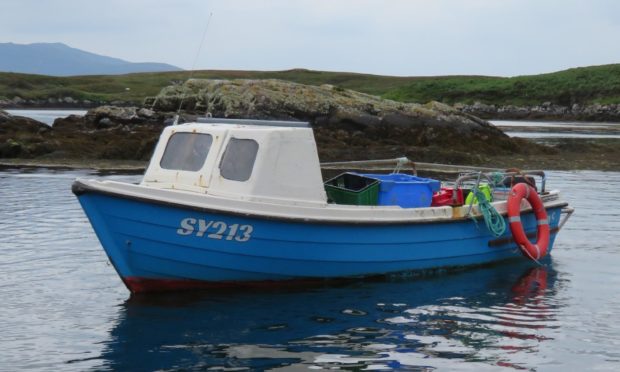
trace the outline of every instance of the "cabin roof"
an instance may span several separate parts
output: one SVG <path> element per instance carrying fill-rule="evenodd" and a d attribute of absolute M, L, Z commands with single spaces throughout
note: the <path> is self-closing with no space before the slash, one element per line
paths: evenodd
<path fill-rule="evenodd" d="M 208 123 L 188 123 L 164 128 L 144 177 L 142 184 L 149 187 L 179 189 L 237 199 L 295 203 L 326 203 L 319 161 L 312 129 L 304 125 L 293 126 L 283 125 L 281 121 L 269 126 L 267 121 L 250 121 L 243 124 L 227 122 L 220 123 L 213 119 Z"/>

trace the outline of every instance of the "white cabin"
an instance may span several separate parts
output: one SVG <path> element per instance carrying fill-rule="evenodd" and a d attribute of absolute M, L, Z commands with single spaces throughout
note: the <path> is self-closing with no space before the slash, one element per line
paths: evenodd
<path fill-rule="evenodd" d="M 208 123 L 190 123 L 167 127 L 163 130 L 141 184 L 150 188 L 183 190 L 241 200 L 307 205 L 327 203 L 314 136 L 311 128 L 302 123 L 281 122 L 292 126 L 275 126 L 279 122 L 272 122 L 268 125 L 261 121 L 241 120 L 209 119 Z"/>

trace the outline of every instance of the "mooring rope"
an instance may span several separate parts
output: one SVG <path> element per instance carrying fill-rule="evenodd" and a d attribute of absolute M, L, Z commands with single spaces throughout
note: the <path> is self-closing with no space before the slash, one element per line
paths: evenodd
<path fill-rule="evenodd" d="M 492 172 L 489 176 L 493 185 L 496 186 L 502 186 L 502 185 L 505 175 L 503 172 Z"/>
<path fill-rule="evenodd" d="M 506 230 L 506 225 L 505 221 L 503 217 L 493 206 L 489 200 L 487 200 L 486 195 L 475 186 L 472 190 L 474 196 L 473 200 L 477 200 L 478 204 L 478 208 L 480 212 L 484 217 L 485 223 L 488 229 L 494 236 L 498 237 L 504 234 Z"/>

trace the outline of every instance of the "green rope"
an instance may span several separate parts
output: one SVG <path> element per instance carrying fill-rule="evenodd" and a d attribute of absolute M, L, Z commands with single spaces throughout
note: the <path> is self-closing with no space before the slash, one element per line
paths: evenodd
<path fill-rule="evenodd" d="M 500 186 L 505 176 L 506 175 L 502 172 L 494 172 L 490 174 L 490 177 L 492 181 L 492 185 L 496 186 Z"/>
<path fill-rule="evenodd" d="M 478 207 L 485 220 L 485 223 L 488 229 L 494 236 L 498 237 L 504 234 L 506 230 L 506 224 L 504 218 L 497 211 L 486 197 L 483 192 L 476 187 L 472 191 L 478 203 Z"/>

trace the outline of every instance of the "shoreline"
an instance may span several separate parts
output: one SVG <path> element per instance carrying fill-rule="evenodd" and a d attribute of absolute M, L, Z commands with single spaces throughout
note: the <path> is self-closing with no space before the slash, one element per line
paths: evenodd
<path fill-rule="evenodd" d="M 56 118 L 52 126 L 27 117 L 0 110 L 0 167 L 9 168 L 90 169 L 100 171 L 140 172 L 144 170 L 163 128 L 171 123 L 177 108 L 185 101 L 181 122 L 191 121 L 208 111 L 215 117 L 245 118 L 254 117 L 275 120 L 298 120 L 312 124 L 319 158 L 321 162 L 386 159 L 406 156 L 416 162 L 502 168 L 573 170 L 591 169 L 620 171 L 620 138 L 548 138 L 537 140 L 509 136 L 497 126 L 468 113 L 474 109 L 486 112 L 504 112 L 569 113 L 568 109 L 547 103 L 531 108 L 486 106 L 478 103 L 472 106 L 457 105 L 451 106 L 436 102 L 425 104 L 403 103 L 329 85 L 315 86 L 272 80 L 192 80 L 182 86 L 170 86 L 162 90 L 153 103 L 154 109 L 134 106 L 101 106 L 88 110 L 86 114 Z M 64 102 L 50 102 L 44 105 L 12 104 L 13 110 L 33 110 L 28 116 L 36 116 L 36 110 L 80 110 L 82 104 L 68 96 Z M 597 106 L 596 110 L 620 114 L 620 105 Z M 608 128 L 596 129 L 616 136 L 618 129 L 608 124 Z M 582 109 L 579 105 L 573 105 L 570 114 Z M 492 115 L 492 119 L 503 120 L 506 116 Z M 589 131 L 595 129 L 596 125 L 583 125 Z M 524 117 L 516 120 L 532 120 Z M 540 116 L 532 119 L 546 119 Z"/>
<path fill-rule="evenodd" d="M 435 162 L 435 164 L 443 164 L 467 167 L 483 167 L 505 169 L 512 168 L 551 171 L 601 171 L 620 172 L 620 162 L 613 155 L 608 157 L 606 153 L 599 154 L 590 152 L 586 153 L 569 153 L 564 151 L 558 154 L 540 155 L 522 155 L 508 156 L 504 155 L 491 157 L 477 164 L 454 164 Z M 15 158 L 11 159 L 0 159 L 0 171 L 10 169 L 48 169 L 69 171 L 74 170 L 89 170 L 97 172 L 129 173 L 135 174 L 144 172 L 148 165 L 148 161 L 123 160 L 110 160 L 88 159 L 83 160 L 73 159 L 26 159 Z M 418 162 L 428 164 L 428 161 L 420 160 Z M 359 160 L 375 160 L 373 159 L 355 159 Z M 410 159 L 415 163 L 417 159 Z"/>
<path fill-rule="evenodd" d="M 574 104 L 571 106 L 563 106 L 546 102 L 539 105 L 529 106 L 505 105 L 489 105 L 478 102 L 471 105 L 458 103 L 453 105 L 453 107 L 463 113 L 470 114 L 485 120 L 539 121 L 574 122 L 620 123 L 620 104 L 614 104 L 604 105 L 598 104 L 584 105 Z"/>
<path fill-rule="evenodd" d="M 382 142 L 370 139 L 365 141 L 343 130 L 318 127 L 314 130 L 321 162 L 340 161 L 384 159 L 406 156 L 416 162 L 502 168 L 561 170 L 585 170 L 620 171 L 620 138 L 551 138 L 529 139 L 515 138 L 513 143 L 521 149 L 513 149 L 514 153 L 481 151 L 475 151 L 471 148 L 465 149 L 448 148 L 430 144 L 420 146 L 407 141 L 386 140 Z M 143 172 L 148 164 L 149 153 L 148 148 L 153 147 L 160 129 L 160 124 L 152 125 L 125 124 L 118 127 L 103 126 L 99 129 L 81 127 L 85 125 L 80 119 L 74 124 L 71 119 L 67 123 L 61 122 L 56 130 L 61 131 L 59 135 L 64 138 L 74 131 L 100 133 L 98 139 L 90 140 L 84 143 L 67 142 L 65 146 L 71 147 L 72 151 L 67 151 L 68 147 L 52 153 L 42 152 L 32 154 L 35 156 L 12 156 L 0 158 L 0 169 L 38 169 L 42 168 L 72 170 L 85 169 L 101 172 L 127 172 L 136 173 Z M 102 153 L 97 152 L 87 155 L 84 151 L 108 141 L 119 141 L 126 144 L 108 148 Z M 55 128 L 39 123 L 32 128 L 35 139 Z M 135 157 L 133 153 L 122 152 L 124 148 L 137 148 L 138 144 L 141 149 L 141 157 Z M 128 136 L 127 128 L 133 128 L 135 141 L 124 143 Z M 539 128 L 539 132 L 556 131 L 556 128 Z M 612 130 L 617 133 L 618 128 L 598 130 L 603 132 Z M 19 122 L 19 126 L 33 123 Z M 106 155 L 98 158 L 91 155 Z M 9 145 L 16 144 L 9 139 Z M 146 137 L 153 138 L 145 142 Z M 41 146 L 40 142 L 33 145 Z"/>
<path fill-rule="evenodd" d="M 20 158 L 8 159 L 2 158 L 0 161 L 0 170 L 11 169 L 37 169 L 70 170 L 90 170 L 98 172 L 112 172 L 135 173 L 144 172 L 149 163 L 147 162 L 128 160 L 101 160 L 89 159 L 85 160 L 67 159 L 18 159 Z"/>
<path fill-rule="evenodd" d="M 615 123 L 620 124 L 620 105 L 573 105 L 572 107 L 555 105 L 547 103 L 541 105 L 529 106 L 501 105 L 490 105 L 479 103 L 471 105 L 457 103 L 451 106 L 465 114 L 469 114 L 490 121 L 527 121 L 536 122 L 540 121 L 578 123 L 592 122 L 597 123 Z M 133 102 L 92 102 L 80 104 L 78 100 L 71 103 L 57 103 L 50 105 L 45 104 L 23 105 L 0 105 L 0 110 L 30 110 L 35 111 L 58 110 L 87 110 L 101 106 L 125 107 L 130 106 L 147 108 L 146 106 Z"/>

